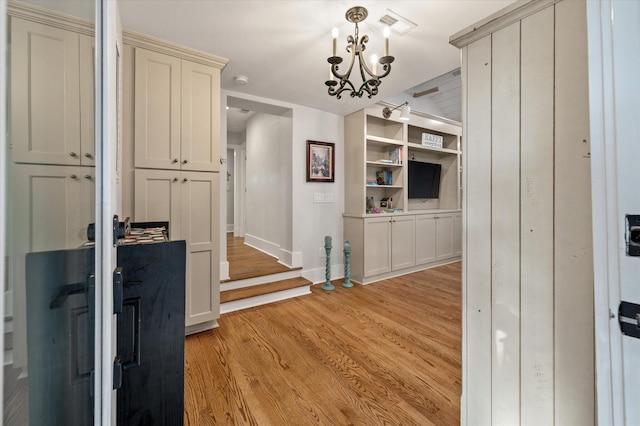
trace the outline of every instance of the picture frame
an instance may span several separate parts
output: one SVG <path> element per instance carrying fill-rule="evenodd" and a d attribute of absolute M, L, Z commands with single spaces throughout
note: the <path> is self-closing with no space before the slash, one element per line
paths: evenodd
<path fill-rule="evenodd" d="M 335 143 L 307 140 L 306 161 L 306 182 L 335 182 Z"/>

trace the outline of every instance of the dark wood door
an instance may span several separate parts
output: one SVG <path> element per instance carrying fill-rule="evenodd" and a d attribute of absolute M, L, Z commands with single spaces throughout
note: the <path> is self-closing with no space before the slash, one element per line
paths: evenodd
<path fill-rule="evenodd" d="M 118 356 L 122 365 L 122 386 L 117 393 L 117 419 L 119 425 L 179 425 L 183 424 L 184 394 L 185 271 L 186 246 L 184 240 L 153 244 L 125 246 L 118 247 L 118 266 L 122 268 L 124 286 L 122 313 L 118 315 Z"/>

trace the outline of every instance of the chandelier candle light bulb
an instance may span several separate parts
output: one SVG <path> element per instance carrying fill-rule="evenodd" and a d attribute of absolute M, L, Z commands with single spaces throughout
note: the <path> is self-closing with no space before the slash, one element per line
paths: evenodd
<path fill-rule="evenodd" d="M 336 56 L 337 48 L 337 44 L 338 30 L 337 28 L 333 28 L 332 32 L 333 44 L 333 54 L 334 58 Z"/>
<path fill-rule="evenodd" d="M 384 41 L 384 56 L 388 56 L 389 54 L 389 45 L 390 29 L 387 25 L 383 31 Z M 334 46 L 335 44 L 335 38 L 334 40 Z"/>

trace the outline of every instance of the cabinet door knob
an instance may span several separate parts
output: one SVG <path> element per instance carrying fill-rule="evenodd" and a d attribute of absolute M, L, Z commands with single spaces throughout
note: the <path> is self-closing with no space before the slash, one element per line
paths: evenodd
<path fill-rule="evenodd" d="M 84 175 L 85 179 L 90 180 L 92 179 L 92 176 L 90 175 L 85 175 L 85 177 Z"/>
<path fill-rule="evenodd" d="M 74 152 L 70 152 L 70 156 L 76 158 L 77 156 L 78 155 Z"/>
<path fill-rule="evenodd" d="M 70 177 L 72 179 L 77 179 L 77 176 L 75 174 L 71 174 Z"/>
<path fill-rule="evenodd" d="M 176 177 L 174 177 L 173 180 L 175 182 L 177 182 L 179 179 Z"/>
<path fill-rule="evenodd" d="M 189 179 L 185 177 L 184 179 L 183 177 L 183 182 L 187 182 L 188 180 Z"/>
<path fill-rule="evenodd" d="M 183 164 L 187 164 L 188 163 L 188 159 L 184 159 L 183 162 Z"/>
<path fill-rule="evenodd" d="M 92 154 L 88 153 L 85 153 L 84 156 L 90 159 L 93 158 Z"/>
<path fill-rule="evenodd" d="M 176 158 L 175 157 L 172 161 L 172 163 L 178 163 L 178 159 Z"/>

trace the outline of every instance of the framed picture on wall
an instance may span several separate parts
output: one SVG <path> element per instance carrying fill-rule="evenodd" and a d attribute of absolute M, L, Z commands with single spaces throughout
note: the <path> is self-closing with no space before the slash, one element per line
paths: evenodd
<path fill-rule="evenodd" d="M 334 177 L 335 167 L 334 163 L 335 159 L 335 143 L 322 142 L 307 140 L 306 171 L 306 182 L 334 182 Z"/>

